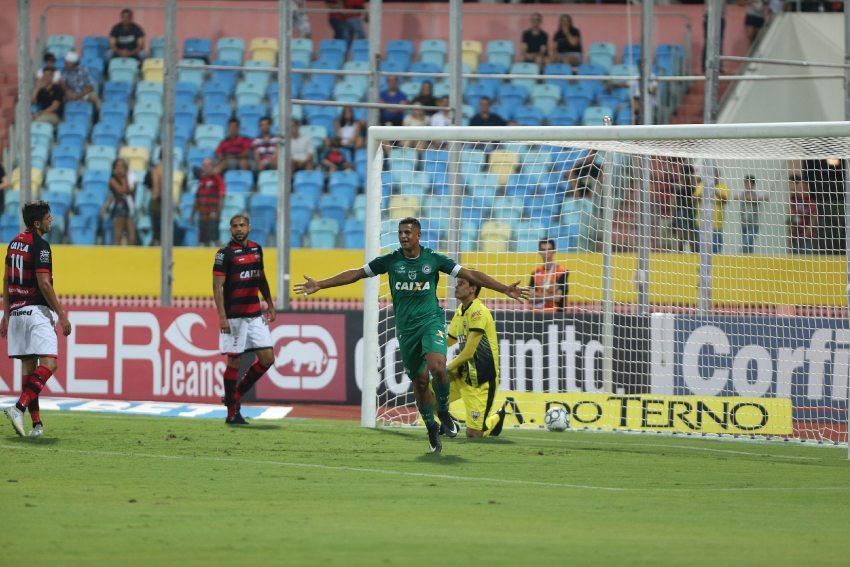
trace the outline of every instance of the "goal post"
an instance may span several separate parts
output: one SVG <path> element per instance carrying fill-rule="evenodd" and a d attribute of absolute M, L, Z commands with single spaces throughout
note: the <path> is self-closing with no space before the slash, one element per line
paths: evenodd
<path fill-rule="evenodd" d="M 365 261 L 396 249 L 397 220 L 410 215 L 422 221 L 422 245 L 450 254 L 463 266 L 481 270 L 501 281 L 534 285 L 535 299 L 523 305 L 486 289 L 480 295 L 498 323 L 501 380 L 496 402 L 512 395 L 534 416 L 551 403 L 563 404 L 571 415 L 571 428 L 656 431 L 705 435 L 724 434 L 846 443 L 850 355 L 848 316 L 847 207 L 850 122 L 828 123 L 572 127 L 373 127 L 368 130 Z M 404 375 L 395 338 L 391 296 L 384 277 L 367 279 L 364 298 L 364 347 L 358 361 L 363 395 L 361 425 L 414 425 L 418 418 L 409 379 Z M 443 276 L 437 291 L 449 319 L 456 303 Z M 555 246 L 554 259 L 538 250 Z"/>

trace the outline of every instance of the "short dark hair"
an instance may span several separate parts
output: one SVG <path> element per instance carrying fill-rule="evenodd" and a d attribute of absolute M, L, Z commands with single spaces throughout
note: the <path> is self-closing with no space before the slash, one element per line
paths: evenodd
<path fill-rule="evenodd" d="M 490 97 L 486 96 L 482 96 L 479 100 L 479 104 L 482 101 L 487 101 L 488 103 L 492 102 Z"/>
<path fill-rule="evenodd" d="M 477 298 L 479 295 L 481 290 L 481 286 L 467 278 L 460 278 L 458 279 L 463 279 L 465 281 L 471 286 L 475 288 L 475 291 L 474 296 Z"/>
<path fill-rule="evenodd" d="M 272 119 L 268 116 L 264 116 L 259 119 L 259 123 L 262 123 L 263 121 L 267 121 L 271 123 Z"/>
<path fill-rule="evenodd" d="M 132 10 L 128 8 L 125 8 L 121 10 L 120 14 L 121 16 L 128 15 L 132 17 L 133 16 L 133 12 Z"/>
<path fill-rule="evenodd" d="M 419 220 L 413 217 L 407 217 L 400 220 L 398 224 L 399 227 L 405 224 L 409 224 L 415 226 L 421 233 L 421 224 Z"/>
<path fill-rule="evenodd" d="M 46 62 L 50 61 L 54 62 L 56 61 L 56 57 L 53 53 L 48 51 L 47 53 L 46 51 L 43 57 L 43 61 Z"/>
<path fill-rule="evenodd" d="M 744 181 L 746 182 L 755 183 L 756 179 L 755 180 L 755 176 L 751 175 L 747 175 L 744 177 Z"/>
<path fill-rule="evenodd" d="M 228 125 L 232 123 L 237 123 L 235 124 L 240 125 L 240 123 L 239 119 L 235 117 L 231 117 L 228 121 Z"/>
<path fill-rule="evenodd" d="M 249 226 L 250 224 L 250 219 L 248 215 L 244 213 L 237 213 L 230 218 L 229 225 L 231 225 L 236 220 L 240 218 L 244 219 Z"/>
<path fill-rule="evenodd" d="M 50 204 L 42 200 L 37 200 L 25 204 L 22 208 L 22 215 L 26 227 L 31 229 L 36 221 L 42 221 L 45 216 L 50 212 Z"/>
<path fill-rule="evenodd" d="M 540 249 L 543 244 L 547 243 L 551 246 L 551 250 L 554 251 L 556 250 L 555 240 L 553 239 L 540 239 L 538 243 L 538 250 Z"/>

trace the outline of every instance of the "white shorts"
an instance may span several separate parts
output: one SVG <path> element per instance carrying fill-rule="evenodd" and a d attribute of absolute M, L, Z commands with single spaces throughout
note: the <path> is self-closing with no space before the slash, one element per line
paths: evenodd
<path fill-rule="evenodd" d="M 228 319 L 231 333 L 220 333 L 220 353 L 234 355 L 265 348 L 273 348 L 269 328 L 262 316 L 248 318 L 236 318 Z"/>
<path fill-rule="evenodd" d="M 7 338 L 8 354 L 9 358 L 46 357 L 56 357 L 58 353 L 58 340 L 55 326 L 57 319 L 55 313 L 46 306 L 27 306 L 15 310 L 10 313 Z"/>

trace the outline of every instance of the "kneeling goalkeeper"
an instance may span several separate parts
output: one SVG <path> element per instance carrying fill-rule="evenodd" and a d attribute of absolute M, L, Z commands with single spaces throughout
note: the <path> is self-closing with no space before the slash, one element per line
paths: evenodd
<path fill-rule="evenodd" d="M 452 390 L 456 389 L 466 408 L 466 437 L 477 438 L 487 436 L 498 436 L 502 430 L 506 414 L 506 406 L 513 403 L 509 397 L 499 411 L 493 411 L 495 394 L 499 386 L 499 350 L 495 322 L 489 310 L 478 298 L 480 286 L 460 276 L 455 283 L 455 297 L 460 303 L 453 316 L 448 329 L 448 346 L 459 343 L 460 352 L 447 366 Z M 453 390 L 452 399 L 456 398 Z"/>

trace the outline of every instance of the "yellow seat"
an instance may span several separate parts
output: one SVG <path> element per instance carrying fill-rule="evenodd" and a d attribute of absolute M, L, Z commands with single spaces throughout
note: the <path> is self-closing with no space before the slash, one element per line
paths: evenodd
<path fill-rule="evenodd" d="M 265 61 L 274 64 L 276 63 L 279 46 L 277 39 L 273 38 L 261 38 L 253 38 L 250 44 L 251 59 L 257 61 Z"/>
<path fill-rule="evenodd" d="M 146 172 L 150 156 L 149 157 L 149 152 L 146 148 L 125 146 L 119 151 L 119 156 L 127 161 L 129 169 L 138 172 Z"/>
<path fill-rule="evenodd" d="M 471 72 L 476 72 L 479 61 L 479 54 L 473 52 L 467 51 L 462 52 L 462 61 L 463 65 L 468 65 Z"/>
<path fill-rule="evenodd" d="M 483 223 L 480 230 L 479 237 L 480 242 L 479 249 L 482 252 L 508 252 L 510 249 L 510 244 L 512 232 L 511 226 L 507 223 L 500 221 L 494 221 L 490 220 Z"/>
<path fill-rule="evenodd" d="M 43 174 L 41 170 L 36 168 L 31 168 L 31 193 L 34 198 L 38 196 L 43 183 Z M 13 189 L 20 190 L 20 168 L 15 168 L 12 173 L 11 183 Z"/>
<path fill-rule="evenodd" d="M 506 185 L 509 176 L 513 173 L 516 166 L 519 162 L 519 154 L 515 152 L 502 151 L 498 150 L 491 153 L 489 159 L 489 172 L 499 176 L 499 181 L 500 185 Z"/>
<path fill-rule="evenodd" d="M 462 40 L 462 52 L 473 52 L 480 56 L 483 52 L 483 47 L 481 42 L 476 40 Z"/>
<path fill-rule="evenodd" d="M 408 217 L 418 217 L 421 207 L 421 203 L 419 198 L 415 196 L 409 196 L 395 195 L 390 197 L 389 204 L 389 217 L 394 220 L 397 220 Z"/>
<path fill-rule="evenodd" d="M 145 60 L 142 66 L 143 80 L 154 82 L 163 82 L 164 72 L 164 60 L 160 58 L 150 58 Z"/>

